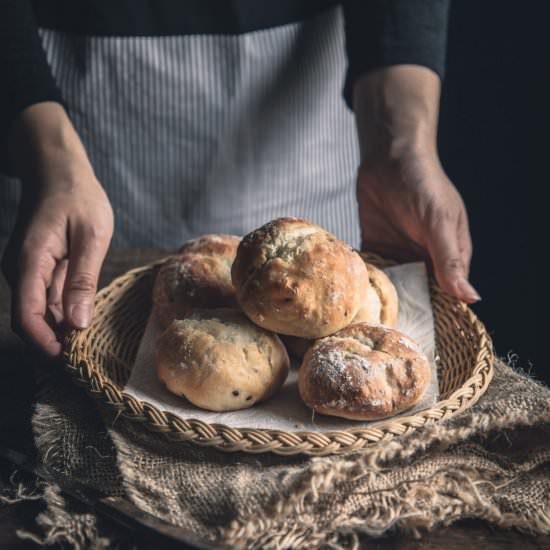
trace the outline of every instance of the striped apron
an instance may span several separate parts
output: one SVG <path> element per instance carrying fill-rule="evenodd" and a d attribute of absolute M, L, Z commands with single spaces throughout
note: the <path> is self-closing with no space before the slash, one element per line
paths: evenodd
<path fill-rule="evenodd" d="M 360 241 L 354 182 L 359 159 L 353 117 L 341 96 L 346 67 L 343 20 L 339 6 L 301 22 L 239 35 L 203 35 L 155 37 L 88 37 L 44 29 L 39 30 L 46 54 L 70 116 L 86 148 L 95 171 L 110 198 L 115 214 L 114 245 L 173 248 L 190 238 L 209 231 L 244 234 L 275 217 L 288 215 L 306 218 L 321 225 L 356 247 Z M 18 182 L 4 178 L 0 185 L 0 232 L 5 236 L 10 231 L 18 197 Z"/>

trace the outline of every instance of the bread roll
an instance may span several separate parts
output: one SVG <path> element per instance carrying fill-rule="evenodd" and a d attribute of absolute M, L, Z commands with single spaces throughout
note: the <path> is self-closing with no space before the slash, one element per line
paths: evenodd
<path fill-rule="evenodd" d="M 429 362 L 413 340 L 399 331 L 385 327 L 360 323 L 348 327 L 329 337 L 318 340 L 307 352 L 299 371 L 299 392 L 305 404 L 319 413 L 355 420 L 375 420 L 394 415 L 410 408 L 420 400 L 430 382 L 431 370 Z"/>
<path fill-rule="evenodd" d="M 367 269 L 362 259 L 352 248 L 318 226 L 297 218 L 279 218 L 246 235 L 240 243 L 232 269 L 232 278 L 241 308 L 254 323 L 277 333 L 313 339 L 331 334 L 348 325 L 364 302 L 368 285 Z"/>
<path fill-rule="evenodd" d="M 392 327 L 396 324 L 398 312 L 398 296 L 395 288 L 389 277 L 381 270 L 376 267 L 372 264 L 366 262 L 370 286 L 367 287 L 366 298 L 362 306 L 350 324 L 354 324 L 360 322 L 367 322 L 371 324 L 381 324 Z M 290 336 L 283 336 L 282 340 L 290 354 L 298 359 L 302 359 L 308 349 L 316 341 Z"/>
<path fill-rule="evenodd" d="M 229 235 L 206 235 L 188 242 L 180 249 L 180 253 L 167 261 L 158 272 L 153 289 L 153 306 L 155 314 L 162 327 L 166 328 L 174 319 L 183 317 L 195 308 L 237 307 L 235 293 L 231 278 L 231 265 L 235 257 L 240 238 Z"/>
<path fill-rule="evenodd" d="M 248 408 L 272 395 L 283 383 L 287 376 L 289 367 L 288 355 L 278 336 L 256 326 L 241 312 L 235 309 L 216 309 L 212 310 L 196 310 L 183 319 L 173 321 L 157 342 L 156 363 L 157 374 L 170 392 L 186 398 L 196 406 L 213 411 L 228 411 Z"/>
<path fill-rule="evenodd" d="M 210 256 L 216 256 L 231 257 L 233 262 L 236 251 L 241 239 L 238 236 L 226 234 L 206 234 L 186 242 L 178 251 L 179 254 L 190 253 L 200 254 Z"/>
<path fill-rule="evenodd" d="M 398 296 L 395 288 L 392 282 L 386 273 L 373 265 L 373 264 L 366 262 L 369 280 L 369 284 L 365 301 L 353 320 L 353 324 L 360 322 L 365 322 L 373 324 L 382 324 L 391 327 L 393 327 L 397 321 L 398 311 Z"/>

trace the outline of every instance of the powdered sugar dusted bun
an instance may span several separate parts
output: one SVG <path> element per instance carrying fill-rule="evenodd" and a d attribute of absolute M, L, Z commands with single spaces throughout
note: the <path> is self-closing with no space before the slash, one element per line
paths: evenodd
<path fill-rule="evenodd" d="M 181 253 L 168 260 L 158 272 L 153 289 L 153 305 L 156 316 L 163 327 L 167 327 L 174 319 L 183 317 L 195 308 L 237 307 L 235 293 L 231 278 L 231 265 L 235 257 L 240 238 L 229 235 L 206 235 L 186 243 L 181 249 Z"/>
<path fill-rule="evenodd" d="M 369 284 L 365 301 L 353 320 L 353 323 L 366 322 L 373 324 L 382 324 L 390 327 L 394 326 L 397 320 L 398 310 L 398 296 L 395 288 L 392 282 L 386 273 L 373 265 L 367 262 L 367 266 L 369 279 Z"/>
<path fill-rule="evenodd" d="M 252 321 L 261 326 L 278 333 L 313 339 L 331 334 L 350 324 L 365 299 L 368 282 L 367 268 L 359 255 L 349 246 L 318 226 L 298 218 L 279 218 L 246 235 L 240 243 L 232 270 L 232 278 L 240 306 Z"/>
<path fill-rule="evenodd" d="M 431 377 L 430 364 L 414 340 L 399 331 L 385 327 L 360 323 L 349 327 L 332 336 L 318 340 L 307 352 L 299 372 L 299 392 L 304 402 L 318 413 L 356 420 L 375 420 L 397 414 L 411 407 L 419 401 L 429 384 Z"/>
<path fill-rule="evenodd" d="M 283 383 L 287 376 L 289 367 L 288 355 L 278 336 L 256 326 L 241 312 L 235 309 L 216 309 L 212 310 L 196 310 L 184 319 L 173 321 L 157 342 L 156 361 L 157 374 L 170 392 L 186 398 L 196 406 L 213 411 L 226 411 L 248 408 L 272 395 Z"/>

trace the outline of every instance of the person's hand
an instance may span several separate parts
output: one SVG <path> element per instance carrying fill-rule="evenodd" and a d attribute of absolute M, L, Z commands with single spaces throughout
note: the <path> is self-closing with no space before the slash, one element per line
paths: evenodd
<path fill-rule="evenodd" d="M 54 358 L 62 351 L 56 330 L 63 324 L 77 328 L 86 328 L 91 320 L 99 273 L 113 232 L 113 213 L 106 194 L 97 180 L 80 141 L 63 109 L 58 104 L 44 103 L 29 108 L 18 118 L 14 140 L 14 162 L 23 181 L 23 191 L 16 224 L 2 260 L 2 268 L 12 289 L 12 327 L 22 338 Z"/>
<path fill-rule="evenodd" d="M 358 172 L 357 193 L 362 235 L 362 249 L 401 261 L 425 260 L 431 266 L 440 288 L 470 304 L 481 298 L 468 281 L 469 268 L 472 252 L 472 246 L 465 207 L 461 197 L 442 169 L 436 155 L 412 155 L 390 164 L 371 167 L 362 166 Z"/>
<path fill-rule="evenodd" d="M 432 268 L 439 286 L 448 293 L 468 303 L 472 303 L 481 299 L 468 280 L 472 248 L 466 210 L 462 198 L 441 167 L 437 153 L 436 142 L 440 78 L 428 68 L 412 65 L 396 65 L 370 72 L 359 80 L 354 86 L 354 103 L 361 154 L 361 165 L 358 172 L 357 193 L 363 249 L 401 261 L 423 260 Z"/>

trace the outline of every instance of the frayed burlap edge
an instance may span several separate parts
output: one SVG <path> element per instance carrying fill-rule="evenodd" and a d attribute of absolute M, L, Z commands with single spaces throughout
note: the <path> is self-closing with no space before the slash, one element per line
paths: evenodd
<path fill-rule="evenodd" d="M 60 487 L 53 482 L 38 480 L 32 483 L 32 487 L 27 483 L 14 480 L 19 471 L 15 470 L 10 477 L 10 486 L 6 488 L 0 496 L 0 505 L 9 505 L 29 501 L 40 501 L 45 504 L 45 509 L 35 517 L 36 528 L 34 532 L 23 529 L 16 530 L 17 537 L 23 540 L 28 540 L 40 546 L 50 546 L 56 544 L 67 544 L 76 550 L 84 549 L 89 550 L 103 550 L 113 547 L 109 538 L 100 535 L 98 530 L 96 517 L 89 513 L 75 513 L 61 493 Z"/>
<path fill-rule="evenodd" d="M 466 421 L 440 423 L 426 427 L 421 431 L 357 453 L 339 458 L 329 457 L 312 459 L 311 467 L 295 477 L 291 494 L 278 495 L 267 509 L 235 520 L 227 527 L 220 529 L 220 538 L 229 544 L 254 549 L 274 550 L 311 548 L 325 546 L 336 548 L 358 548 L 360 534 L 378 537 L 396 529 L 416 537 L 439 526 L 449 525 L 462 518 L 473 517 L 486 520 L 502 528 L 516 528 L 530 534 L 550 534 L 550 494 L 538 510 L 525 510 L 520 513 L 506 513 L 490 500 L 483 489 L 491 486 L 487 481 L 474 479 L 463 470 L 446 469 L 431 478 L 402 484 L 396 491 L 384 491 L 384 508 L 375 508 L 357 518 L 346 516 L 333 518 L 329 525 L 323 524 L 313 512 L 322 495 L 336 491 L 340 484 L 364 477 L 382 475 L 385 466 L 409 463 L 425 453 L 436 449 L 442 451 L 474 436 L 485 437 L 491 433 L 524 427 L 545 426 L 550 427 L 550 404 L 540 410 L 529 409 L 510 411 L 505 416 L 496 408 L 495 414 L 484 410 L 482 414 L 462 413 Z M 530 458 L 528 468 L 550 461 L 549 447 Z M 512 484 L 521 474 L 506 481 Z M 542 388 L 536 381 L 529 379 L 533 385 Z"/>
<path fill-rule="evenodd" d="M 26 530 L 17 530 L 16 534 L 20 539 L 29 540 L 41 546 L 48 546 L 56 544 L 66 544 L 75 549 L 100 550 L 113 547 L 112 540 L 100 534 L 97 524 L 97 517 L 92 513 L 83 513 L 75 511 L 68 500 L 62 494 L 62 490 L 58 484 L 52 481 L 38 481 L 36 489 L 30 492 L 23 487 L 18 491 L 19 500 L 42 500 L 46 507 L 35 519 L 36 528 L 33 532 Z M 43 464 L 48 464 L 51 473 L 55 474 L 58 469 L 57 464 L 63 458 L 59 438 L 65 426 L 65 421 L 55 406 L 45 403 L 39 403 L 32 420 L 36 447 L 41 450 L 41 460 Z"/>
<path fill-rule="evenodd" d="M 10 476 L 8 486 L 3 488 L 2 492 L 0 494 L 0 505 L 10 505 L 26 501 L 41 500 L 42 496 L 39 489 L 41 488 L 42 484 L 38 482 L 35 487 L 29 488 L 26 484 L 15 479 L 19 471 L 14 470 Z"/>
<path fill-rule="evenodd" d="M 314 548 L 328 545 L 334 548 L 355 548 L 360 534 L 375 538 L 394 530 L 410 534 L 416 537 L 439 526 L 449 525 L 462 518 L 471 517 L 485 520 L 503 528 L 516 528 L 531 534 L 550 534 L 550 505 L 535 511 L 526 510 L 523 515 L 503 512 L 500 507 L 493 503 L 488 495 L 500 487 L 483 480 L 476 480 L 462 469 L 442 469 L 429 478 L 404 483 L 394 488 L 383 491 L 378 498 L 385 506 L 368 509 L 359 518 L 345 514 L 332 518 L 329 525 L 323 523 L 313 511 L 321 496 L 337 490 L 339 484 L 349 483 L 351 476 L 367 478 L 383 475 L 383 469 L 370 468 L 365 464 L 335 464 L 328 472 L 322 463 L 314 465 L 310 476 L 300 480 L 302 484 L 289 500 L 276 502 L 271 508 L 263 513 L 259 511 L 252 517 L 235 521 L 223 531 L 221 537 L 227 544 L 254 549 L 291 549 Z M 550 462 L 550 450 L 533 457 L 532 467 L 545 462 Z M 521 478 L 519 473 L 505 482 L 512 483 Z"/>
<path fill-rule="evenodd" d="M 110 539 L 100 535 L 97 526 L 97 519 L 93 513 L 78 513 L 72 512 L 66 500 L 61 494 L 61 489 L 54 483 L 44 483 L 41 497 L 46 505 L 46 509 L 36 517 L 36 524 L 38 532 L 32 532 L 24 530 L 16 530 L 17 535 L 20 539 L 29 540 L 41 546 L 50 546 L 56 544 L 67 544 L 76 550 L 104 550 L 112 547 Z"/>

